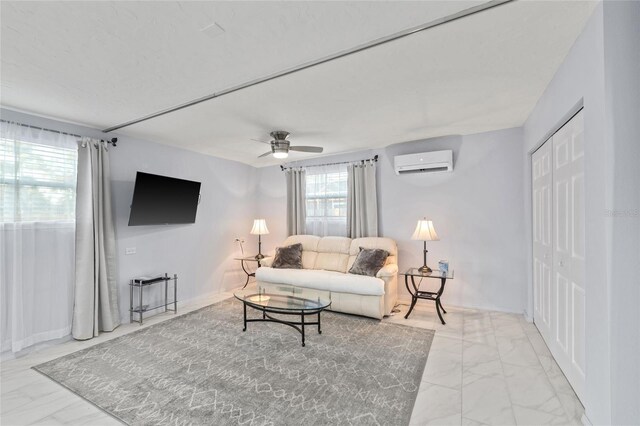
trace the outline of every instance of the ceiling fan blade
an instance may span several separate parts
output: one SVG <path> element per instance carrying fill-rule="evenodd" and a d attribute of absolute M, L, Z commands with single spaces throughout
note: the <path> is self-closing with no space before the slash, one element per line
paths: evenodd
<path fill-rule="evenodd" d="M 289 149 L 293 151 L 306 152 L 319 153 L 323 152 L 323 147 L 311 146 L 290 146 Z"/>
<path fill-rule="evenodd" d="M 260 158 L 265 157 L 272 154 L 272 151 L 269 151 L 265 153 L 257 157 Z"/>
<path fill-rule="evenodd" d="M 250 138 L 251 142 L 252 141 L 258 142 L 266 144 L 270 144 L 271 143 L 266 141 Z"/>

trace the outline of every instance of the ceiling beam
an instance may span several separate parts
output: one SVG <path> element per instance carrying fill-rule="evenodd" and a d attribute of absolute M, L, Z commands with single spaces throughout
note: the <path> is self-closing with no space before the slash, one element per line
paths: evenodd
<path fill-rule="evenodd" d="M 290 68 L 219 91 L 148 115 L 104 129 L 104 133 L 110 132 L 196 105 L 200 103 L 226 95 L 291 74 L 363 51 L 445 24 L 510 2 L 515 0 L 492 0 L 431 21 L 424 24 L 407 29 L 357 46 L 337 53 Z"/>

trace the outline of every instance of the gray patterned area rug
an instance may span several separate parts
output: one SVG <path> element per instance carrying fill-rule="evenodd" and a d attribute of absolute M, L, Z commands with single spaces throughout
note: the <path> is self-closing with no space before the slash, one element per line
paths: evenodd
<path fill-rule="evenodd" d="M 408 425 L 426 362 L 434 331 L 387 323 L 371 319 L 328 312 L 322 313 L 322 335 L 309 326 L 305 348 L 301 346 L 299 333 L 289 327 L 272 323 L 249 323 L 247 332 L 242 332 L 242 304 L 235 300 L 227 300 L 39 365 L 34 368 L 123 422 L 134 425 L 366 425 Z M 251 317 L 259 313 L 248 308 Z"/>

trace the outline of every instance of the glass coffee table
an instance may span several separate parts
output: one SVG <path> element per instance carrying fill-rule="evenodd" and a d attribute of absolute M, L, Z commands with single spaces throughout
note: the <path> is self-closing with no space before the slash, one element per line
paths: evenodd
<path fill-rule="evenodd" d="M 287 325 L 297 330 L 302 335 L 302 346 L 305 347 L 305 326 L 317 325 L 318 333 L 321 334 L 321 313 L 331 305 L 331 300 L 313 296 L 307 292 L 297 289 L 295 291 L 267 293 L 262 290 L 244 289 L 234 293 L 235 298 L 243 302 L 244 320 L 243 332 L 247 330 L 247 322 L 273 322 Z M 262 318 L 247 318 L 247 306 L 262 313 Z M 293 317 L 291 321 L 276 317 L 272 315 L 287 316 Z M 311 321 L 306 320 L 308 316 L 314 316 Z"/>

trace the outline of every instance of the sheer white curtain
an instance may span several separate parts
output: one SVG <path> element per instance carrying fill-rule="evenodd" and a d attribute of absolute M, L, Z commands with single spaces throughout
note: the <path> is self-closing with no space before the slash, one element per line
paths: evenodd
<path fill-rule="evenodd" d="M 347 164 L 336 164 L 334 165 L 314 166 L 306 168 L 306 233 L 321 236 L 347 236 L 347 201 L 348 179 Z"/>
<path fill-rule="evenodd" d="M 2 352 L 9 350 L 16 352 L 36 343 L 70 335 L 73 308 L 75 248 L 75 200 L 77 157 L 76 138 L 67 135 L 31 128 L 15 123 L 0 122 L 0 306 L 1 310 L 0 343 Z"/>

